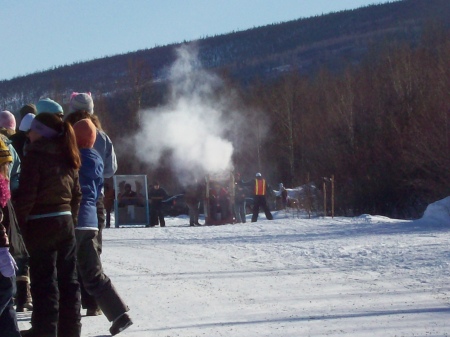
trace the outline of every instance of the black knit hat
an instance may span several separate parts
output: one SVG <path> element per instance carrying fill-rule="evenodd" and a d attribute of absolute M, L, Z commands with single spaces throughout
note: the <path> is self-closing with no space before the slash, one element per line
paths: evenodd
<path fill-rule="evenodd" d="M 33 104 L 25 104 L 20 110 L 20 114 L 21 120 L 26 114 L 30 113 L 36 115 L 37 113 L 36 106 Z"/>

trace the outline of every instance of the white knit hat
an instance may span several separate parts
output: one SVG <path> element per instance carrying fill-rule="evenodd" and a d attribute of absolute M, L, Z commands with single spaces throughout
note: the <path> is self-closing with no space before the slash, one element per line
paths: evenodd
<path fill-rule="evenodd" d="M 70 106 L 69 111 L 70 113 L 81 110 L 87 111 L 88 113 L 93 114 L 94 110 L 94 104 L 90 92 L 86 93 L 79 93 L 75 92 L 71 94 L 70 102 Z"/>
<path fill-rule="evenodd" d="M 35 115 L 31 113 L 27 113 L 22 119 L 19 126 L 19 130 L 22 131 L 26 132 L 29 131 L 32 122 L 35 117 Z"/>

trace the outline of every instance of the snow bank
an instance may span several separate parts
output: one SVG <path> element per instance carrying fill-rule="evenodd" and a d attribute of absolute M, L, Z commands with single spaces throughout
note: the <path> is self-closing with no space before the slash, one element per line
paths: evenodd
<path fill-rule="evenodd" d="M 425 211 L 423 217 L 419 220 L 425 220 L 429 223 L 434 223 L 432 224 L 439 225 L 450 226 L 450 195 L 448 197 L 428 205 Z"/>

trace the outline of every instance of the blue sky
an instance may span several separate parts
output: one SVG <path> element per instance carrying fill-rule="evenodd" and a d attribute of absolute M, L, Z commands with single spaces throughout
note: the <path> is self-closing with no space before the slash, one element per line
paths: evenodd
<path fill-rule="evenodd" d="M 0 80 L 8 79 L 63 65 L 119 54 L 175 43 L 256 27 L 348 9 L 352 9 L 368 5 L 389 2 L 388 0 L 130 0 L 126 1 L 114 0 L 83 0 L 79 1 L 53 0 L 38 1 L 34 0 L 0 0 L 0 45 L 1 55 Z"/>

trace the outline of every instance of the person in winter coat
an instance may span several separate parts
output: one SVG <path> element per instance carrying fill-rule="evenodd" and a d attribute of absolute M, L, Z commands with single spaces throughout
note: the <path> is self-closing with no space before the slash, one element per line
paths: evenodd
<path fill-rule="evenodd" d="M 32 119 L 36 116 L 37 112 L 36 106 L 33 104 L 26 104 L 19 110 L 20 118 L 20 122 L 19 126 L 16 130 L 15 134 L 9 137 L 12 142 L 12 144 L 16 151 L 19 156 L 20 160 L 23 160 L 24 150 L 25 147 L 29 142 L 27 135 L 28 130 L 29 130 L 31 125 Z"/>
<path fill-rule="evenodd" d="M 106 228 L 110 228 L 111 222 L 111 214 L 114 210 L 115 191 L 113 187 L 112 186 L 112 182 L 110 181 L 106 182 L 105 180 L 104 187 L 104 205 L 106 213 Z"/>
<path fill-rule="evenodd" d="M 9 177 L 10 183 L 11 193 L 14 194 L 18 187 L 19 178 L 21 166 L 21 161 L 15 149 L 12 144 L 12 141 L 8 138 L 15 134 L 16 130 L 16 121 L 14 116 L 10 111 L 5 110 L 0 112 L 0 137 L 7 145 L 13 159 L 13 162 L 9 166 Z"/>
<path fill-rule="evenodd" d="M 273 220 L 273 217 L 267 205 L 266 199 L 267 191 L 269 190 L 269 186 L 267 184 L 266 180 L 262 177 L 261 173 L 256 173 L 255 179 L 244 183 L 240 183 L 244 186 L 248 186 L 253 188 L 253 195 L 254 201 L 252 218 L 251 221 L 256 222 L 258 218 L 260 206 L 264 210 L 266 218 L 269 220 Z"/>
<path fill-rule="evenodd" d="M 229 218 L 231 210 L 230 198 L 230 194 L 227 188 L 223 186 L 217 182 L 212 182 L 211 186 L 209 193 L 210 208 L 213 219 L 219 221 Z"/>
<path fill-rule="evenodd" d="M 35 116 L 35 114 L 29 113 L 23 117 L 21 121 L 18 129 L 15 134 L 9 137 L 10 140 L 20 159 L 23 160 L 24 150 L 29 141 L 28 140 L 27 134 L 30 128 L 31 123 Z"/>
<path fill-rule="evenodd" d="M 235 222 L 238 223 L 246 223 L 246 199 L 248 192 L 247 188 L 239 183 L 241 179 L 240 173 L 236 173 L 235 180 L 235 195 L 234 208 Z"/>
<path fill-rule="evenodd" d="M 10 195 L 8 175 L 9 170 L 8 166 L 12 161 L 12 157 L 5 143 L 0 140 L 0 327 L 1 335 L 7 337 L 21 337 L 17 322 L 16 312 L 14 309 L 13 297 L 16 287 L 16 276 L 17 264 L 28 259 L 28 253 L 26 250 L 24 242 L 17 224 L 15 213 L 10 199 Z"/>
<path fill-rule="evenodd" d="M 23 162 L 18 191 L 14 204 L 18 221 L 29 255 L 31 290 L 33 301 L 33 312 L 31 318 L 31 329 L 21 332 L 23 337 L 81 337 L 80 291 L 76 268 L 76 246 L 74 224 L 77 218 L 81 196 L 78 171 L 81 162 L 72 127 L 54 113 L 41 112 L 33 120 L 29 134 L 30 142 Z"/>
<path fill-rule="evenodd" d="M 22 123 L 22 121 L 27 114 L 31 114 L 35 115 L 37 114 L 37 110 L 36 105 L 29 103 L 22 106 L 22 107 L 19 111 L 19 113 L 21 121 Z"/>
<path fill-rule="evenodd" d="M 68 122 L 73 125 L 80 120 L 88 118 L 93 122 L 97 130 L 96 139 L 94 145 L 94 149 L 99 153 L 102 158 L 104 165 L 103 178 L 110 178 L 114 175 L 118 168 L 116 155 L 112 141 L 102 128 L 101 123 L 98 117 L 94 112 L 94 103 L 90 92 L 84 93 L 73 92 L 70 99 L 69 106 L 69 113 L 65 119 Z M 98 248 L 101 254 L 102 248 L 102 231 L 105 227 L 106 217 L 104 203 L 104 192 L 102 191 L 97 202 L 97 213 L 99 224 L 99 232 L 98 236 L 99 246 Z"/>
<path fill-rule="evenodd" d="M 110 329 L 110 334 L 115 335 L 130 326 L 132 322 L 127 313 L 129 308 L 121 299 L 108 276 L 104 274 L 100 257 L 97 247 L 98 226 L 97 209 L 97 200 L 103 187 L 103 162 L 99 153 L 93 147 L 96 136 L 96 127 L 90 119 L 83 119 L 73 125 L 81 158 L 81 167 L 79 173 L 79 179 L 82 192 L 82 198 L 75 232 L 77 245 L 77 263 L 79 274 L 85 289 L 95 300 L 94 306 L 87 309 L 87 316 L 97 315 L 92 311 L 98 305 L 112 325 Z"/>
<path fill-rule="evenodd" d="M 156 227 L 159 223 L 160 227 L 165 227 L 165 222 L 164 215 L 162 209 L 162 201 L 168 198 L 167 192 L 162 188 L 160 186 L 158 181 L 155 181 L 152 188 L 149 190 L 150 212 L 150 227 Z"/>
<path fill-rule="evenodd" d="M 14 115 L 7 110 L 0 112 L 0 137 L 7 145 L 12 157 L 12 162 L 9 166 L 10 188 L 13 199 L 18 187 L 21 164 L 21 160 L 19 152 L 15 148 L 13 139 L 17 136 L 21 135 L 21 133 L 16 132 L 16 121 Z M 19 268 L 16 275 L 17 288 L 16 297 L 16 311 L 21 312 L 28 310 L 32 310 L 32 301 L 30 292 L 29 273 L 29 268 L 27 259 L 23 259 L 18 262 Z M 25 138 L 26 134 L 22 134 Z"/>
<path fill-rule="evenodd" d="M 286 189 L 283 184 L 284 183 L 280 183 L 279 186 L 280 195 L 282 207 L 282 209 L 286 209 L 288 200 L 288 193 Z"/>
<path fill-rule="evenodd" d="M 199 222 L 199 210 L 201 201 L 203 197 L 204 191 L 204 186 L 196 181 L 195 183 L 187 186 L 184 195 L 186 204 L 189 210 L 189 220 L 190 218 L 189 226 L 202 226 Z"/>
<path fill-rule="evenodd" d="M 112 142 L 108 135 L 103 131 L 100 120 L 94 112 L 94 104 L 91 93 L 83 93 L 73 92 L 70 98 L 69 107 L 69 113 L 64 119 L 72 125 L 81 120 L 88 118 L 93 122 L 97 130 L 94 148 L 100 155 L 103 161 L 104 168 L 103 173 L 103 178 L 111 178 L 117 170 L 117 161 L 116 156 Z M 98 244 L 97 248 L 100 255 L 102 251 L 102 232 L 105 227 L 106 217 L 104 203 L 104 194 L 102 190 L 97 201 L 98 233 L 97 238 Z M 89 296 L 82 288 L 82 298 Z M 87 300 L 91 303 L 94 302 L 92 298 Z"/>

